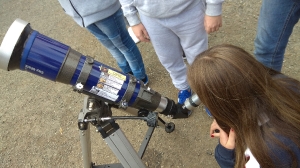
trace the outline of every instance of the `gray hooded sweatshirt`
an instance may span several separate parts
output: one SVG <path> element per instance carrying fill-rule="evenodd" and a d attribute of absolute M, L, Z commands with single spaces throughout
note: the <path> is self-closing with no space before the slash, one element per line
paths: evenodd
<path fill-rule="evenodd" d="M 110 16 L 116 12 L 117 10 L 121 8 L 121 6 L 119 2 L 119 0 L 58 0 L 65 12 L 75 20 L 77 24 L 78 24 L 83 27 L 85 27 L 98 21 L 106 18 Z"/>
<path fill-rule="evenodd" d="M 129 21 L 130 26 L 133 26 L 139 24 L 140 22 L 138 15 L 138 12 L 146 16 L 156 18 L 165 18 L 169 17 L 174 16 L 181 13 L 182 11 L 187 10 L 199 3 L 203 3 L 203 10 L 205 10 L 206 15 L 212 16 L 216 16 L 221 15 L 222 11 L 222 4 L 224 0 L 120 0 L 125 17 L 126 16 L 128 23 Z"/>

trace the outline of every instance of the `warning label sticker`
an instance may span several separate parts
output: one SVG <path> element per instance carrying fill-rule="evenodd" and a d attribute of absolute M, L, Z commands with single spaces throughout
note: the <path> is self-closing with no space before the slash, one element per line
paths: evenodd
<path fill-rule="evenodd" d="M 126 79 L 126 77 L 125 75 L 110 69 L 106 67 L 101 66 L 99 69 L 101 72 L 99 77 L 99 81 L 98 81 L 96 86 L 93 86 L 91 90 L 89 91 L 92 93 L 102 97 L 113 101 L 117 100 L 119 96 L 118 94 L 122 87 L 122 86 Z"/>

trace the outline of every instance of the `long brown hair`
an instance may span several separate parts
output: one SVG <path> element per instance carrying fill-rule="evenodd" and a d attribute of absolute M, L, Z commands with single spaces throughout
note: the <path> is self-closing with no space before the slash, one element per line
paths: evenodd
<path fill-rule="evenodd" d="M 264 66 L 260 63 L 251 55 L 241 48 L 232 45 L 224 44 L 213 47 L 202 53 L 198 56 L 188 70 L 188 80 L 193 91 L 196 92 L 203 104 L 207 106 L 213 116 L 222 129 L 227 130 L 231 128 L 236 132 L 236 140 L 235 155 L 236 163 L 235 167 L 240 168 L 245 166 L 245 158 L 244 153 L 246 148 L 249 148 L 262 167 L 276 167 L 281 163 L 280 158 L 274 158 L 274 150 L 270 149 L 270 144 L 278 146 L 289 154 L 293 160 L 292 167 L 298 167 L 297 159 L 291 149 L 278 140 L 278 136 L 282 136 L 287 138 L 300 148 L 300 83 L 296 80 L 283 75 Z"/>

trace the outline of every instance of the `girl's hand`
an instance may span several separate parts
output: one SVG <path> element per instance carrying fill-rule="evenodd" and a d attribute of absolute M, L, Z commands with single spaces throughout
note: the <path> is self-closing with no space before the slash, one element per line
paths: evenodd
<path fill-rule="evenodd" d="M 226 148 L 229 149 L 234 149 L 235 147 L 235 141 L 236 135 L 233 129 L 230 129 L 229 135 L 224 131 L 223 131 L 217 123 L 215 119 L 214 119 L 213 123 L 211 125 L 210 131 L 211 137 L 219 137 L 220 139 L 220 144 Z M 219 132 L 214 131 L 216 130 L 219 130 Z"/>

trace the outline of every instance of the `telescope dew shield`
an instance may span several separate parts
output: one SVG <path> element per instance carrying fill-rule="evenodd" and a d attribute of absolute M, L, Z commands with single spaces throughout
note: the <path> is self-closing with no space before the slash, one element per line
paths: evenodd
<path fill-rule="evenodd" d="M 21 54 L 23 50 L 23 45 L 27 39 L 27 36 L 32 30 L 27 22 L 23 21 L 24 20 L 17 19 L 10 27 L 2 41 L 0 48 L 0 55 L 1 59 L 0 64 L 0 68 L 6 70 L 12 70 L 18 68 L 20 62 L 20 58 Z M 19 57 L 10 57 L 13 55 L 18 55 Z"/>
<path fill-rule="evenodd" d="M 16 69 L 24 70 L 47 79 L 71 85 L 85 93 L 116 103 L 120 103 L 125 110 L 128 105 L 137 108 L 144 108 L 153 111 L 158 108 L 162 109 L 165 107 L 161 107 L 161 95 L 144 86 L 143 82 L 134 78 L 133 76 L 124 74 L 106 65 L 96 61 L 92 58 L 88 56 L 85 56 L 68 46 L 50 38 L 32 29 L 31 28 L 29 23 L 20 19 L 16 19 L 10 27 L 4 38 L 0 47 L 0 68 L 8 71 Z"/>

